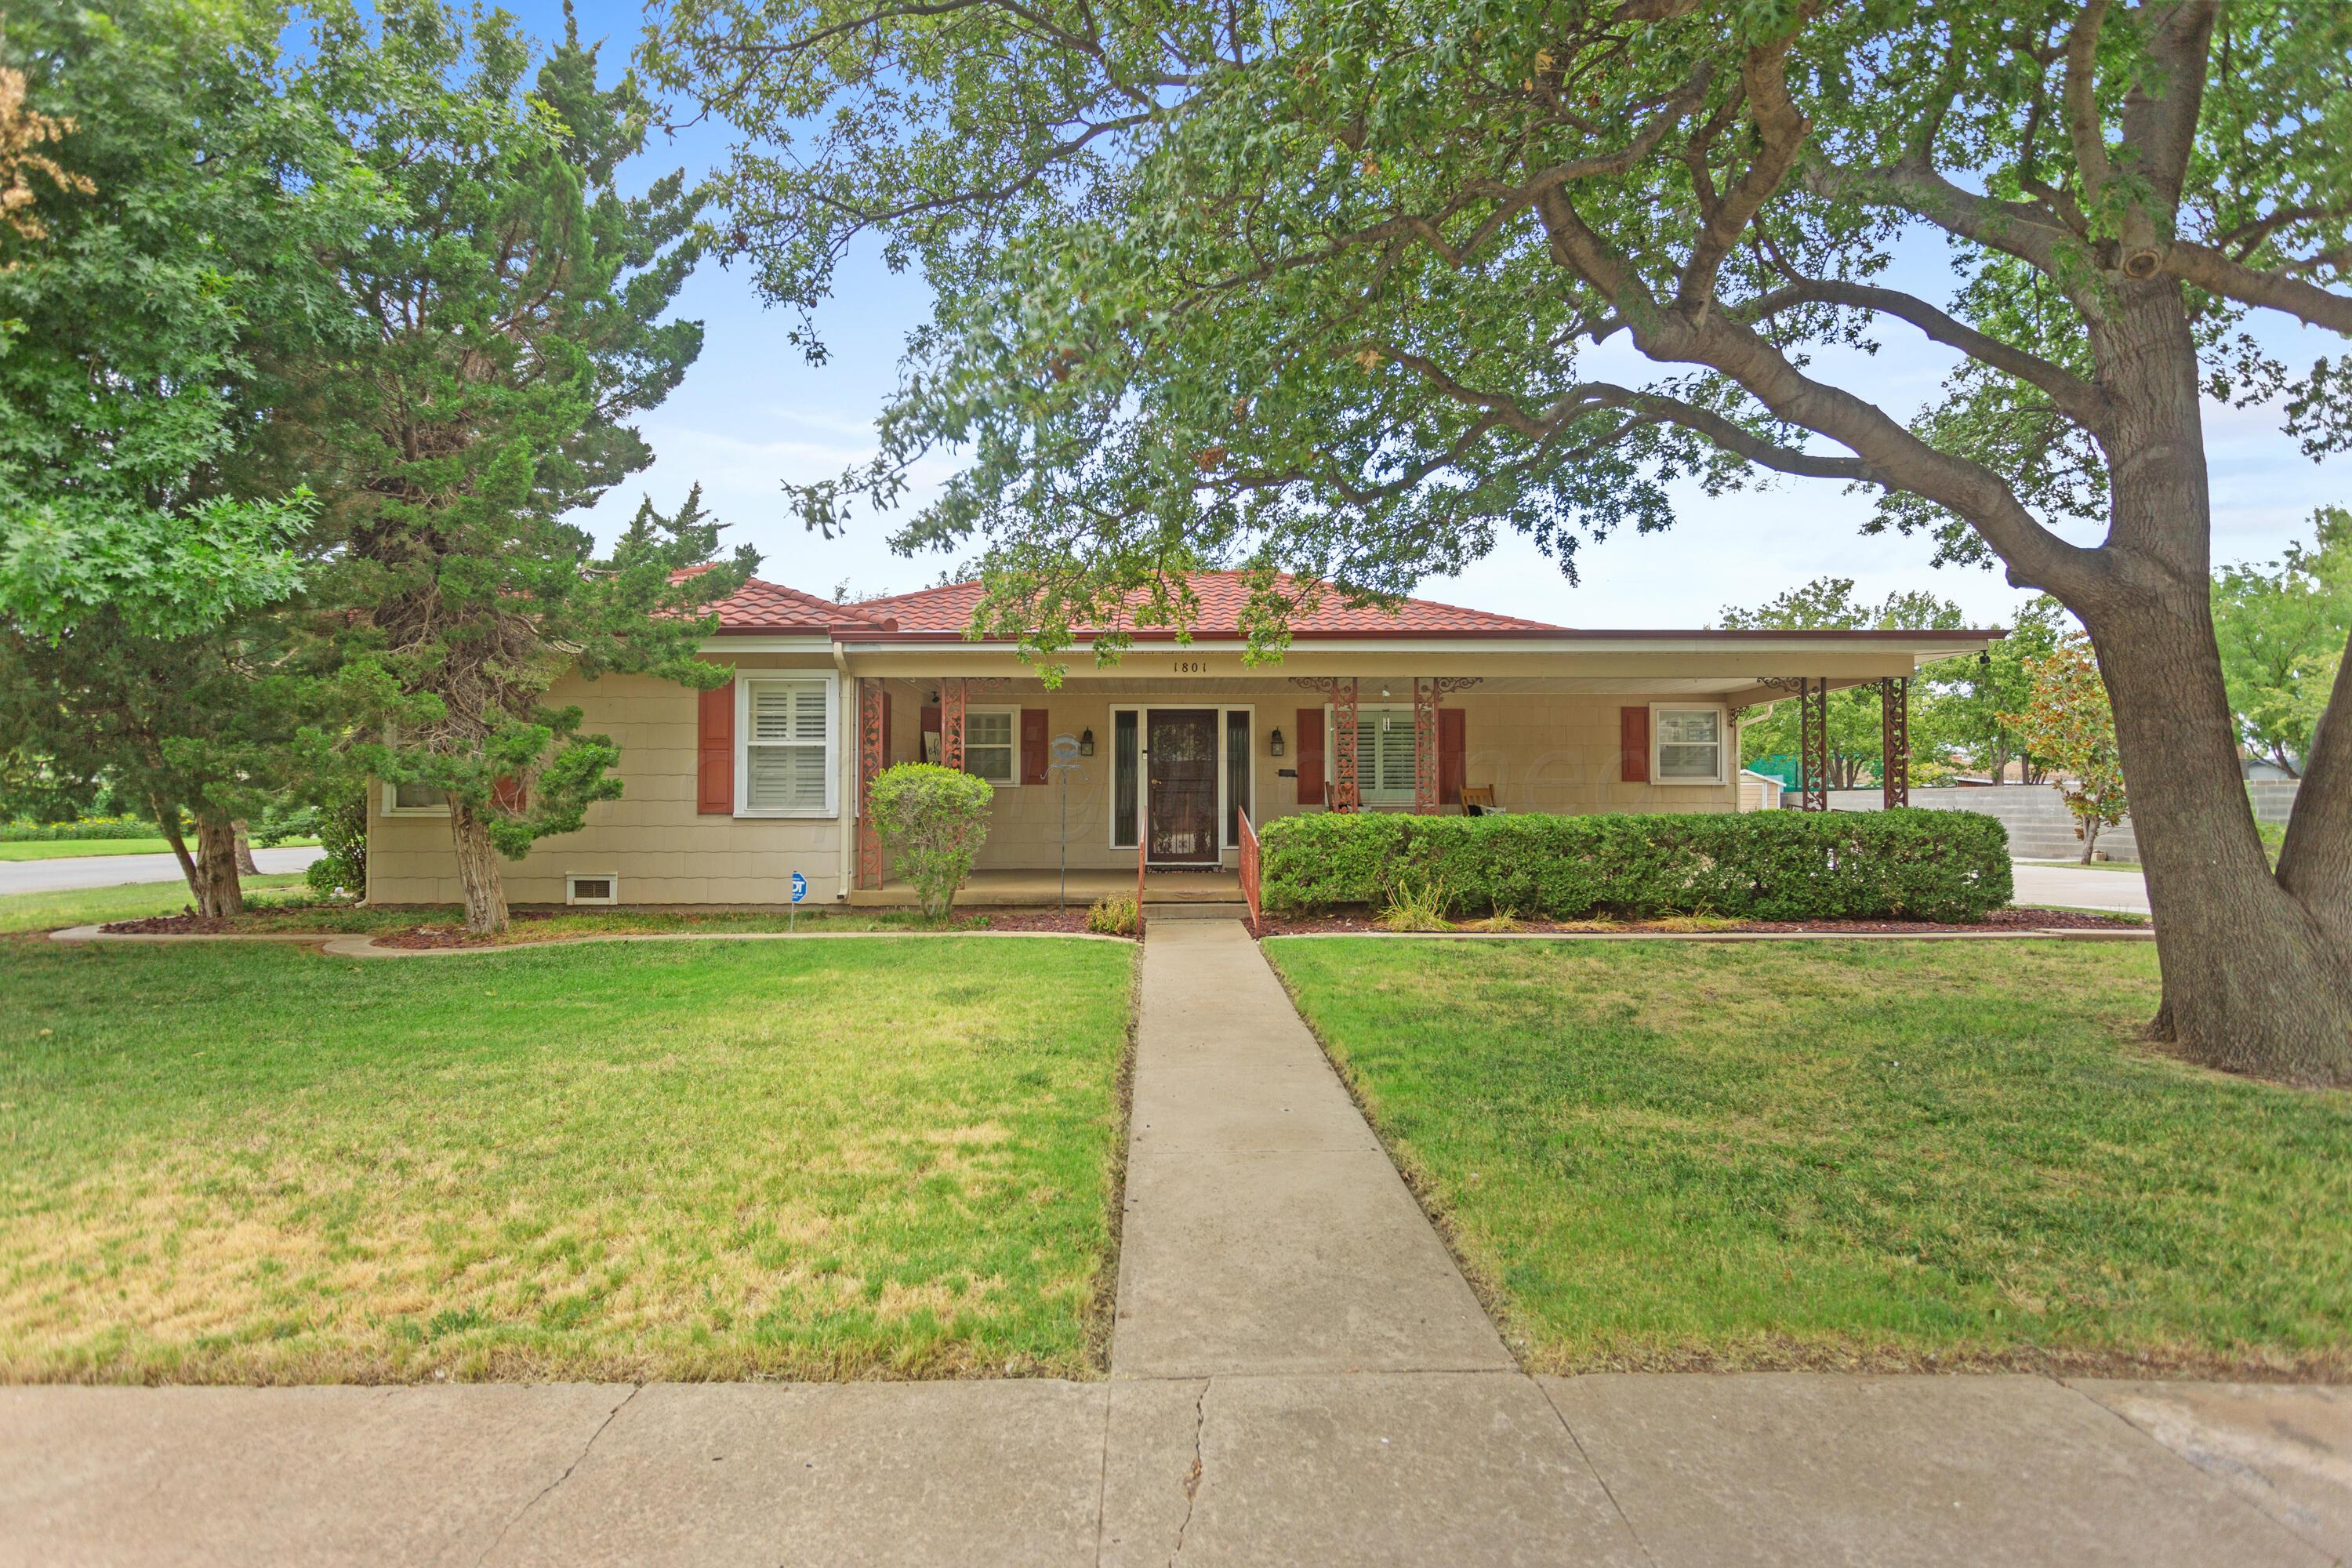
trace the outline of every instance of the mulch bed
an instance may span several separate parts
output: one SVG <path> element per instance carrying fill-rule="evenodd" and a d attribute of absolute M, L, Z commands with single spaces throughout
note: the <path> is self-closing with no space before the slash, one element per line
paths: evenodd
<path fill-rule="evenodd" d="M 1794 921 L 1746 921 L 1696 930 L 1666 921 L 1628 921 L 1604 927 L 1540 921 L 1524 921 L 1515 929 L 1528 934 L 1713 935 L 1717 934 L 1925 934 L 2091 930 L 2105 931 L 2142 929 L 2139 921 L 2092 911 L 2011 908 L 1993 912 L 1979 923 L 1961 924 L 1901 920 Z M 1391 929 L 1366 912 L 1267 917 L 1255 926 L 1258 936 L 1329 933 L 1387 933 Z"/>
<path fill-rule="evenodd" d="M 111 922 L 99 927 L 101 931 L 112 934 L 214 935 L 236 933 L 240 928 L 235 921 L 219 917 L 204 917 L 188 909 L 180 913 Z"/>
<path fill-rule="evenodd" d="M 419 950 L 529 945 L 535 941 L 566 941 L 565 934 L 535 935 L 528 928 L 554 918 L 558 910 L 516 910 L 509 917 L 515 931 L 503 940 L 488 940 L 469 935 L 460 925 L 433 924 L 369 933 L 382 947 Z M 1084 932 L 1087 928 L 1084 910 L 992 910 L 984 912 L 985 924 L 955 928 L 979 934 L 994 931 Z M 200 935 L 236 934 L 249 929 L 236 921 L 185 913 L 110 923 L 100 928 L 109 934 Z M 690 922 L 681 928 L 647 931 L 644 934 L 692 934 L 696 927 Z M 828 922 L 821 916 L 813 916 L 808 924 L 812 931 L 825 931 Z M 637 934 L 623 930 L 603 934 Z"/>

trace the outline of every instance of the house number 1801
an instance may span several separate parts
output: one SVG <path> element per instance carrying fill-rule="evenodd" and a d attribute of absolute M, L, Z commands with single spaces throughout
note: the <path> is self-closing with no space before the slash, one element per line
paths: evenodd
<path fill-rule="evenodd" d="M 1195 659 L 1179 659 L 1172 662 L 1173 673 L 1185 674 L 1196 674 L 1206 673 L 1209 668 L 1206 660 Z"/>

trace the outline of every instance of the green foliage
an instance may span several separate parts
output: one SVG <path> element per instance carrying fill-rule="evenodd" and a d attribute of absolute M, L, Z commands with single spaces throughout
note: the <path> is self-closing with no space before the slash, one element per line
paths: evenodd
<path fill-rule="evenodd" d="M 2212 614 L 2233 716 L 2246 747 L 2298 775 L 2311 748 L 2314 729 L 2332 690 L 2352 628 L 2352 510 L 2332 506 L 2314 512 L 2314 544 L 2294 543 L 2268 569 L 2251 563 L 2225 567 L 2215 574 Z"/>
<path fill-rule="evenodd" d="M 1726 606 L 1720 624 L 1727 628 L 1810 629 L 1954 629 L 1968 624 L 1958 605 L 1921 592 L 1893 593 L 1874 606 L 1854 598 L 1853 578 L 1822 577 L 1753 609 Z M 1882 706 L 1879 689 L 1873 683 L 1832 693 L 1828 702 L 1831 788 L 1853 788 L 1879 777 L 1884 748 Z M 1759 710 L 1743 720 L 1739 731 L 1742 765 L 1770 756 L 1801 756 L 1801 704 L 1788 701 L 1774 704 L 1768 717 Z M 1911 693 L 1915 754 L 1933 708 L 1934 690 L 1915 686 Z"/>
<path fill-rule="evenodd" d="M 309 888 L 322 897 L 364 897 L 366 887 L 368 797 L 364 788 L 310 809 L 323 854 L 304 869 Z"/>
<path fill-rule="evenodd" d="M 596 48 L 580 44 L 575 25 L 533 72 L 534 51 L 503 12 L 460 15 L 424 0 L 400 0 L 368 17 L 341 3 L 321 11 L 307 79 L 386 197 L 393 214 L 339 256 L 340 269 L 371 317 L 368 347 L 319 395 L 307 417 L 336 553 L 319 595 L 354 612 L 334 625 L 340 728 L 315 732 L 311 750 L 384 780 L 428 784 L 457 798 L 452 830 L 518 857 L 539 837 L 579 828 L 589 803 L 620 794 L 610 738 L 580 733 L 581 712 L 541 700 L 560 673 L 645 672 L 701 689 L 727 677 L 695 656 L 711 624 L 706 606 L 738 587 L 757 560 L 748 547 L 714 567 L 719 528 L 701 511 L 698 490 L 671 517 L 645 504 L 610 557 L 597 560 L 589 531 L 566 518 L 652 459 L 628 417 L 662 401 L 700 351 L 699 323 L 664 320 L 698 253 L 688 234 L 703 198 L 673 172 L 630 194 L 624 169 L 642 149 L 654 112 L 634 75 L 600 88 Z"/>
<path fill-rule="evenodd" d="M 0 226 L 0 614 L 13 635 L 54 637 L 107 618 L 112 636 L 169 637 L 202 633 L 236 612 L 283 598 L 299 581 L 293 546 L 312 514 L 309 498 L 287 478 L 257 471 L 251 451 L 294 372 L 323 347 L 350 347 L 355 321 L 322 258 L 377 212 L 373 193 L 321 117 L 278 68 L 276 41 L 288 13 L 271 0 L 129 0 L 100 9 L 53 0 L 11 5 L 0 60 L 24 70 L 29 106 L 69 128 L 47 150 L 79 185 L 41 196 L 37 234 Z"/>
<path fill-rule="evenodd" d="M 1993 644 L 1984 656 L 1947 660 L 1925 668 L 1920 679 L 1929 694 L 1912 734 L 1915 757 L 1958 756 L 1980 776 L 2000 779 L 2011 761 L 2021 762 L 2025 783 L 2041 783 L 2050 763 L 2019 735 L 2005 716 L 2022 709 L 2031 699 L 2031 663 L 2053 653 L 2071 619 L 2057 599 L 2042 594 L 2021 605 L 2007 636 Z"/>
<path fill-rule="evenodd" d="M 17 821 L 0 823 L 0 842 L 68 842 L 152 839 L 160 831 L 153 822 L 128 816 L 86 818 L 57 823 Z"/>
<path fill-rule="evenodd" d="M 2091 859 L 2099 828 L 2118 825 L 2129 808 L 2110 700 L 2095 654 L 2087 637 L 2076 634 L 2066 638 L 2054 652 L 2027 663 L 2032 692 L 2023 711 L 2003 717 L 2028 746 L 2050 760 L 2067 806 L 2077 820 L 2085 864 Z"/>
<path fill-rule="evenodd" d="M 2117 300 L 2146 279 L 2192 296 L 2176 371 L 2240 402 L 2281 390 L 2287 374 L 2235 331 L 2250 302 L 2341 279 L 2352 173 L 2352 11 L 2276 0 L 2223 6 L 2211 31 L 2170 6 L 2108 7 L 2072 89 L 2096 129 L 2073 134 L 2063 20 L 2039 0 L 1819 5 L 1305 4 L 1234 9 L 1136 0 L 1080 6 L 853 5 L 845 0 L 668 0 L 653 21 L 651 68 L 745 132 L 725 184 L 728 242 L 770 298 L 809 321 L 844 257 L 877 239 L 892 265 L 920 266 L 939 301 L 872 463 L 797 493 L 809 522 L 830 529 L 903 499 L 911 465 L 951 447 L 972 464 L 897 536 L 908 549 L 987 541 L 985 623 L 1051 649 L 1108 593 L 1144 590 L 1155 615 L 1181 616 L 1181 591 L 1158 583 L 1171 560 L 1286 567 L 1367 594 L 1398 593 L 1481 556 L 1509 529 L 1571 564 L 1580 539 L 1671 523 L 1674 487 L 1712 498 L 1769 468 L 1885 488 L 1882 525 L 1929 532 L 1950 560 L 2077 563 L 2039 520 L 2106 514 L 2103 399 L 2141 395 L 2116 384 Z M 1918 330 L 1969 358 L 1924 409 L 1878 408 L 1833 383 L 1843 351 L 1908 350 Z M 2322 363 L 2292 399 L 2290 419 L 2321 451 L 2343 437 L 2352 381 Z M 1949 239 L 1955 289 L 1940 300 L 1883 286 L 1899 247 Z M 2231 286 L 2179 281 L 2200 255 L 2152 246 L 2153 233 L 2229 252 Z M 1253 633 L 1274 645 L 1291 610 L 1267 577 Z M 2123 107 L 2159 102 L 2189 117 L 2178 131 Z M 2150 175 L 2179 147 L 2183 171 Z"/>
<path fill-rule="evenodd" d="M 1094 933 L 1129 937 L 1137 935 L 1140 928 L 1140 909 L 1139 900 L 1134 894 L 1116 894 L 1099 898 L 1088 907 L 1086 929 Z"/>
<path fill-rule="evenodd" d="M 867 805 L 885 847 L 893 854 L 897 871 L 916 888 L 926 918 L 943 921 L 951 915 L 954 897 L 969 875 L 972 859 L 987 836 L 995 789 L 984 780 L 935 764 L 905 763 L 885 770 L 873 781 Z"/>
<path fill-rule="evenodd" d="M 1699 913 L 1753 920 L 1904 919 L 1969 922 L 2008 904 L 2012 891 L 2005 829 L 1993 818 L 1968 812 L 1903 809 L 1885 812 L 1444 816 L 1374 813 L 1299 815 L 1276 819 L 1262 831 L 1263 897 L 1269 910 L 1286 911 L 1346 905 L 1423 910 L 1446 917 L 1498 913 L 1562 920 Z"/>

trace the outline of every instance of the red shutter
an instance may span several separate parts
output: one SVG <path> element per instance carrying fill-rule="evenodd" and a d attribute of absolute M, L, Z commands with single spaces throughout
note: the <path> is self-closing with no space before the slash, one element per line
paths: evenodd
<path fill-rule="evenodd" d="M 1650 713 L 1647 705 L 1621 707 L 1621 782 L 1649 783 Z"/>
<path fill-rule="evenodd" d="M 733 807 L 734 687 L 731 681 L 698 694 L 698 814 L 731 815 Z"/>
<path fill-rule="evenodd" d="M 1324 711 L 1320 707 L 1298 709 L 1297 717 L 1297 803 L 1301 805 L 1322 805 L 1325 795 L 1325 729 Z"/>
<path fill-rule="evenodd" d="M 927 762 L 931 759 L 924 746 L 924 737 L 940 734 L 943 738 L 941 710 L 938 704 L 928 704 L 919 708 L 918 750 L 915 761 Z"/>
<path fill-rule="evenodd" d="M 1438 767 L 1439 800 L 1441 805 L 1459 805 L 1465 778 L 1466 750 L 1464 710 L 1442 707 L 1438 711 Z"/>
<path fill-rule="evenodd" d="M 879 746 L 879 767 L 885 770 L 891 765 L 891 742 L 893 714 L 891 694 L 886 689 L 881 695 L 881 730 Z"/>
<path fill-rule="evenodd" d="M 1025 708 L 1020 710 L 1020 782 L 1024 784 L 1042 784 L 1047 782 L 1048 752 L 1048 710 Z"/>
<path fill-rule="evenodd" d="M 500 809 L 519 815 L 524 812 L 527 803 L 527 790 L 521 781 L 510 775 L 499 775 L 492 781 L 492 800 Z"/>

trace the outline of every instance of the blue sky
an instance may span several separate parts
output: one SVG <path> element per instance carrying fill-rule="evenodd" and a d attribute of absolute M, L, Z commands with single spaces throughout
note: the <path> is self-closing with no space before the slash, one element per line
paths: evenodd
<path fill-rule="evenodd" d="M 763 552 L 762 577 L 827 595 L 843 581 L 861 594 L 904 591 L 935 580 L 948 560 L 899 558 L 887 548 L 887 520 L 862 517 L 847 535 L 826 542 L 788 516 L 780 483 L 825 478 L 871 452 L 871 422 L 896 384 L 901 343 L 928 304 L 919 278 L 890 274 L 870 252 L 842 269 L 838 295 L 820 319 L 834 357 L 812 368 L 786 341 L 787 318 L 763 309 L 744 274 L 707 264 L 681 295 L 680 312 L 707 323 L 707 347 L 675 396 L 640 423 L 659 458 L 655 467 L 605 498 L 592 521 L 608 539 L 648 492 L 667 509 L 698 479 L 709 509 Z M 1580 584 L 1571 586 L 1534 546 L 1513 537 L 1458 578 L 1423 584 L 1426 596 L 1582 627 L 1652 627 L 1709 625 L 1727 604 L 1751 605 L 1823 574 L 1852 577 L 1869 598 L 1920 587 L 1958 601 L 1978 624 L 2004 624 L 2021 596 L 1992 572 L 1931 567 L 1925 540 L 1860 534 L 1869 499 L 1821 480 L 1780 479 L 1769 489 L 1717 499 L 1682 497 L 1679 523 L 1664 535 L 1622 535 L 1579 551 Z M 2206 408 L 2217 563 L 2276 557 L 2290 538 L 2306 537 L 2313 507 L 2352 500 L 2345 459 L 2313 464 L 2278 428 L 2277 412 Z M 1906 414 L 1933 393 L 1951 362 L 1906 329 L 1889 327 L 1878 357 L 1823 355 L 1816 362 L 1843 384 Z M 681 165 L 695 173 L 724 162 L 729 132 L 704 125 L 668 139 L 656 132 L 639 177 Z M 616 74 L 643 26 L 638 5 L 586 0 L 578 6 L 584 38 L 604 37 L 606 71 Z M 2265 345 L 2300 372 L 2318 354 L 2344 353 L 2343 340 L 2274 319 L 2259 324 Z M 1920 244 L 1889 281 L 1942 300 L 1940 242 Z M 561 34 L 560 0 L 509 5 L 542 39 Z"/>

